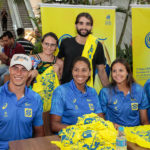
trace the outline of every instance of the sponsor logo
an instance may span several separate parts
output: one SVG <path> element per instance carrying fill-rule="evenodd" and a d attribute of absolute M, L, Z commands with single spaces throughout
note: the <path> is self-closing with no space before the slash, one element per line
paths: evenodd
<path fill-rule="evenodd" d="M 25 102 L 25 106 L 30 106 L 32 104 L 26 103 Z"/>
<path fill-rule="evenodd" d="M 9 103 L 5 103 L 2 108 L 3 110 L 7 108 L 8 104 Z"/>
<path fill-rule="evenodd" d="M 113 103 L 114 105 L 117 104 L 118 100 L 116 99 Z"/>

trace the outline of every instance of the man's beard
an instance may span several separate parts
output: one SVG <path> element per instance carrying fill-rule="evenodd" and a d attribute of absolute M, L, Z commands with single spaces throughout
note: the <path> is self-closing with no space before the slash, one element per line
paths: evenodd
<path fill-rule="evenodd" d="M 77 32 L 80 36 L 85 37 L 87 37 L 90 33 L 91 35 L 91 30 L 86 30 L 86 32 L 84 33 L 81 32 L 83 29 L 78 30 L 77 28 Z"/>

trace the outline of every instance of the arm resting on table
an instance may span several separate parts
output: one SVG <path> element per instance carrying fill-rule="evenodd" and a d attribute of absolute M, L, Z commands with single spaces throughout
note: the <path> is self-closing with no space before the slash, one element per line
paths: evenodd
<path fill-rule="evenodd" d="M 67 127 L 69 125 L 62 124 L 61 121 L 61 116 L 51 114 L 50 117 L 50 127 L 52 132 L 58 132 L 62 129 Z"/>

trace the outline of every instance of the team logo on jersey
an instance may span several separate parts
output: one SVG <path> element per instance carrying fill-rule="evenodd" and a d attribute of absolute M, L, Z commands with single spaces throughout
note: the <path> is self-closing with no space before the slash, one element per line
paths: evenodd
<path fill-rule="evenodd" d="M 76 105 L 75 104 L 75 109 L 78 110 L 78 106 Z"/>
<path fill-rule="evenodd" d="M 7 108 L 8 104 L 9 103 L 5 103 L 2 108 L 3 110 Z"/>
<path fill-rule="evenodd" d="M 117 112 L 118 108 L 117 107 L 114 108 Z"/>
<path fill-rule="evenodd" d="M 25 117 L 32 117 L 32 109 L 30 108 L 26 108 L 24 109 L 25 115 Z"/>
<path fill-rule="evenodd" d="M 94 111 L 94 106 L 91 102 L 89 105 L 90 110 Z"/>
<path fill-rule="evenodd" d="M 8 113 L 6 112 L 4 112 L 4 117 L 8 117 Z"/>
<path fill-rule="evenodd" d="M 131 109 L 134 110 L 138 110 L 138 103 L 131 103 Z"/>

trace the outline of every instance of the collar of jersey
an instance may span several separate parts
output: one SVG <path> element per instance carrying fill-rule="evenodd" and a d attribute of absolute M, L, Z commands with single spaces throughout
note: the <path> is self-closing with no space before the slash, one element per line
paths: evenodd
<path fill-rule="evenodd" d="M 10 95 L 15 94 L 13 93 L 10 91 L 9 91 L 8 87 L 9 81 L 5 84 L 4 85 L 4 89 L 6 93 Z M 25 87 L 25 92 L 24 96 L 29 95 L 27 94 L 28 90 L 27 86 L 25 86 Z"/>
<path fill-rule="evenodd" d="M 70 83 L 71 83 L 71 87 L 73 91 L 74 92 L 79 96 L 87 96 L 88 92 L 88 88 L 86 84 L 85 87 L 85 93 L 83 93 L 79 90 L 77 88 L 75 84 L 73 78 Z"/>

